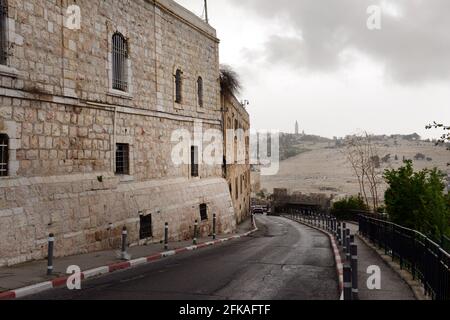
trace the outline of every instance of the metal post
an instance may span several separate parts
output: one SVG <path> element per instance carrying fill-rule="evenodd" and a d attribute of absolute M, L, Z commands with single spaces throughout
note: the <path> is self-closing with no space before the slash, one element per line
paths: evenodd
<path fill-rule="evenodd" d="M 197 241 L 198 227 L 198 220 L 195 220 L 194 229 L 194 235 L 193 244 L 196 245 L 197 245 Z"/>
<path fill-rule="evenodd" d="M 342 246 L 342 239 L 341 224 L 342 223 L 338 222 L 337 229 L 337 237 L 339 246 Z"/>
<path fill-rule="evenodd" d="M 350 250 L 350 229 L 347 228 L 346 231 L 346 260 L 349 261 L 350 261 L 350 255 L 351 257 Z"/>
<path fill-rule="evenodd" d="M 350 248 L 351 254 L 351 261 L 352 281 L 352 300 L 359 300 L 358 279 L 358 254 L 357 245 L 354 243 L 352 243 Z"/>
<path fill-rule="evenodd" d="M 54 241 L 55 241 L 53 233 L 50 233 L 48 239 L 48 262 L 47 271 L 47 275 L 52 275 L 53 271 L 53 261 L 54 245 Z"/>
<path fill-rule="evenodd" d="M 167 222 L 165 224 L 164 241 L 164 246 L 165 250 L 168 250 L 169 246 L 168 245 L 168 240 L 169 226 Z"/>
<path fill-rule="evenodd" d="M 344 254 L 345 252 L 345 239 L 346 233 L 345 235 L 346 230 L 347 226 L 346 228 L 346 223 L 344 223 L 346 222 L 342 223 L 342 236 L 341 236 L 343 248 L 344 250 Z"/>
<path fill-rule="evenodd" d="M 121 259 L 124 260 L 128 260 L 127 257 L 127 235 L 128 235 L 126 226 L 124 226 L 122 232 L 122 240 L 121 255 Z"/>
<path fill-rule="evenodd" d="M 347 262 L 344 266 L 343 274 L 344 278 L 344 299 L 345 301 L 349 301 L 352 300 L 352 285 L 351 281 L 352 275 L 351 267 Z"/>
<path fill-rule="evenodd" d="M 216 215 L 214 212 L 213 217 L 213 240 L 216 240 Z"/>

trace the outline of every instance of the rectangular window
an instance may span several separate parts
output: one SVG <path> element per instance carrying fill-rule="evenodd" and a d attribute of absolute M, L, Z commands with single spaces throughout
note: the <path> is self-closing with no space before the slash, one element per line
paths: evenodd
<path fill-rule="evenodd" d="M 5 134 L 0 134 L 0 176 L 3 177 L 8 176 L 8 163 L 9 159 L 8 148 L 9 139 L 7 135 Z"/>
<path fill-rule="evenodd" d="M 207 205 L 205 204 L 201 204 L 200 207 L 200 213 L 201 221 L 203 221 L 208 220 L 208 216 Z"/>
<path fill-rule="evenodd" d="M 117 32 L 112 37 L 112 70 L 113 75 L 112 84 L 113 89 L 121 91 L 127 92 L 128 88 L 128 45 L 127 41 L 123 35 Z"/>
<path fill-rule="evenodd" d="M 199 166 L 198 147 L 196 146 L 192 146 L 191 149 L 191 177 L 198 177 L 199 175 Z"/>
<path fill-rule="evenodd" d="M 235 198 L 238 199 L 239 197 L 239 179 L 237 178 L 235 178 Z"/>
<path fill-rule="evenodd" d="M 7 1 L 5 0 L 0 0 L 0 64 L 2 65 L 6 65 L 7 63 L 8 49 L 7 28 L 8 10 Z"/>
<path fill-rule="evenodd" d="M 128 175 L 130 174 L 129 165 L 129 145 L 127 144 L 117 144 L 116 147 L 116 174 L 123 175 Z"/>
<path fill-rule="evenodd" d="M 142 215 L 140 217 L 140 239 L 142 240 L 150 238 L 153 236 L 152 227 L 152 218 L 151 214 L 146 216 Z"/>

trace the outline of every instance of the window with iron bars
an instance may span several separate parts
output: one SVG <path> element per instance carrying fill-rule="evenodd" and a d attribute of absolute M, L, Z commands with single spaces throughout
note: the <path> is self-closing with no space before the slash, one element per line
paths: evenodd
<path fill-rule="evenodd" d="M 9 141 L 9 137 L 5 134 L 0 134 L 0 177 L 3 177 L 8 176 L 8 165 L 9 157 L 8 150 L 9 146 L 8 145 Z"/>
<path fill-rule="evenodd" d="M 200 108 L 203 108 L 204 101 L 203 100 L 203 81 L 202 77 L 199 77 L 197 81 L 198 97 L 198 104 Z"/>
<path fill-rule="evenodd" d="M 182 71 L 179 69 L 177 69 L 175 75 L 175 102 L 178 103 L 182 103 Z"/>
<path fill-rule="evenodd" d="M 7 0 L 0 0 L 0 64 L 2 65 L 7 65 L 8 51 L 7 27 L 8 11 L 8 7 Z"/>
<path fill-rule="evenodd" d="M 127 92 L 128 90 L 128 45 L 127 41 L 123 35 L 119 33 L 115 33 L 112 38 L 112 88 L 116 90 Z"/>
<path fill-rule="evenodd" d="M 129 165 L 129 145 L 127 144 L 117 144 L 116 147 L 116 174 L 121 175 L 128 175 L 130 174 Z"/>

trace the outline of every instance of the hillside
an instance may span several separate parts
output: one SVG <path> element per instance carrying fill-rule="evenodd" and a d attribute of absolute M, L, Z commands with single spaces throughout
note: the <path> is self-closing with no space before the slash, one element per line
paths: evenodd
<path fill-rule="evenodd" d="M 344 148 L 340 147 L 339 141 L 319 142 L 305 141 L 294 145 L 306 151 L 281 162 L 279 173 L 275 176 L 261 177 L 261 187 L 271 192 L 275 188 L 286 188 L 307 193 L 323 193 L 339 195 L 351 195 L 358 194 L 359 188 L 357 181 L 354 177 L 353 172 L 346 160 Z M 436 167 L 444 171 L 448 170 L 447 164 L 450 159 L 450 152 L 443 146 L 435 146 L 433 142 L 421 141 L 411 141 L 396 137 L 387 137 L 377 141 L 380 157 L 389 158 L 388 162 L 382 163 L 382 169 L 397 168 L 402 165 L 403 158 L 413 160 L 415 168 L 419 169 Z M 418 154 L 424 156 L 424 160 L 414 160 Z M 383 191 L 385 186 L 381 186 Z"/>

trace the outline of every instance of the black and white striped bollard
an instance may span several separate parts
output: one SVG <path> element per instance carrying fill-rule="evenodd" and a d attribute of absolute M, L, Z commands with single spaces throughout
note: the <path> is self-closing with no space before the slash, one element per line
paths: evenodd
<path fill-rule="evenodd" d="M 342 246 L 342 239 L 341 224 L 342 223 L 338 222 L 337 227 L 337 238 L 339 246 Z"/>
<path fill-rule="evenodd" d="M 215 213 L 213 215 L 213 240 L 216 240 L 216 223 L 217 217 Z"/>
<path fill-rule="evenodd" d="M 165 224 L 164 241 L 164 246 L 165 250 L 168 250 L 169 246 L 168 245 L 168 236 L 169 226 L 167 222 Z"/>
<path fill-rule="evenodd" d="M 53 233 L 50 233 L 48 239 L 48 256 L 47 258 L 48 262 L 47 271 L 47 275 L 52 275 L 53 271 L 53 263 L 54 245 L 55 239 Z"/>
<path fill-rule="evenodd" d="M 351 255 L 351 260 L 352 280 L 352 300 L 359 300 L 358 279 L 358 254 L 357 245 L 353 242 L 350 247 Z"/>
<path fill-rule="evenodd" d="M 127 260 L 127 238 L 128 234 L 126 226 L 124 226 L 122 232 L 122 240 L 121 255 L 121 259 L 123 260 Z"/>
<path fill-rule="evenodd" d="M 347 228 L 346 231 L 346 240 L 345 238 L 346 244 L 346 261 L 350 261 L 351 254 L 350 253 L 350 229 Z"/>
<path fill-rule="evenodd" d="M 193 244 L 196 245 L 197 245 L 197 241 L 198 227 L 198 220 L 195 220 L 194 229 L 194 233 Z"/>
<path fill-rule="evenodd" d="M 344 284 L 344 299 L 345 301 L 349 301 L 352 300 L 352 285 L 351 281 L 352 275 L 351 267 L 347 262 L 344 266 L 343 272 Z"/>

